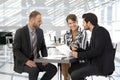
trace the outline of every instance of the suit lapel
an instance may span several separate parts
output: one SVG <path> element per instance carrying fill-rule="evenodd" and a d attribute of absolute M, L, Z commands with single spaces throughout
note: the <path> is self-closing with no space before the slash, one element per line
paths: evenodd
<path fill-rule="evenodd" d="M 29 32 L 28 26 L 25 26 L 25 33 L 27 41 L 27 45 L 30 47 L 28 47 L 31 52 L 31 45 Z"/>
<path fill-rule="evenodd" d="M 39 44 L 40 38 L 40 33 L 38 29 L 36 29 L 37 41 L 37 50 L 39 48 Z"/>

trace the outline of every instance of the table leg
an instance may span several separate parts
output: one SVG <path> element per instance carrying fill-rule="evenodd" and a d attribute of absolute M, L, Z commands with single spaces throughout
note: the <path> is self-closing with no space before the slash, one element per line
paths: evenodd
<path fill-rule="evenodd" d="M 62 76 L 61 69 L 61 63 L 58 63 L 58 80 L 62 80 Z"/>

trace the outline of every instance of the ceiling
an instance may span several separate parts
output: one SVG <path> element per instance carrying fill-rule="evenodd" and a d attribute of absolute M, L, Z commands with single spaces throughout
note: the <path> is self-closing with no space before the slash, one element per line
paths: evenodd
<path fill-rule="evenodd" d="M 65 20 L 66 16 L 70 13 L 74 13 L 75 14 L 79 17 L 80 17 L 80 15 L 88 11 L 95 9 L 95 8 L 104 6 L 108 4 L 111 4 L 120 0 L 0 0 L 0 31 L 14 31 L 19 28 L 27 24 L 28 20 L 29 13 L 33 10 L 37 10 L 41 12 L 43 17 L 43 23 L 42 25 L 44 29 L 49 30 L 54 29 L 54 30 L 63 28 L 66 24 Z"/>

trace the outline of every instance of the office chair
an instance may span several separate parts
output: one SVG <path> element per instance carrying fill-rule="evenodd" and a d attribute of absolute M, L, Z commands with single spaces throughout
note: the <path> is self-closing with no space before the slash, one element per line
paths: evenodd
<path fill-rule="evenodd" d="M 15 80 L 16 79 L 15 76 L 18 77 L 24 78 L 28 79 L 28 73 L 25 73 L 25 72 L 21 74 L 14 72 L 11 74 L 11 79 L 9 80 Z"/>
<path fill-rule="evenodd" d="M 98 77 L 103 77 L 108 78 L 104 80 L 115 80 L 111 75 L 105 76 L 98 75 L 94 75 L 94 76 L 91 76 L 91 80 L 95 80 L 94 79 L 95 76 Z"/>
<path fill-rule="evenodd" d="M 6 43 L 8 56 L 8 62 L 13 63 L 13 51 L 12 53 L 13 43 L 12 45 L 13 41 L 13 37 L 11 36 L 7 36 L 6 39 Z"/>
<path fill-rule="evenodd" d="M 105 75 L 107 76 L 101 75 L 93 75 L 92 77 L 91 75 L 91 80 L 95 80 L 93 78 L 93 76 L 97 76 L 106 77 L 109 79 L 107 80 L 116 80 L 110 75 Z M 114 53 L 116 53 L 117 45 L 117 43 L 112 43 L 113 47 Z"/>

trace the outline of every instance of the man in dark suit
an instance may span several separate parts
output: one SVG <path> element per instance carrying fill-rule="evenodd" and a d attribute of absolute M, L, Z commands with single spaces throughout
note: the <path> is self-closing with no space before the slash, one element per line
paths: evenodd
<path fill-rule="evenodd" d="M 44 39 L 43 30 L 38 27 L 41 25 L 42 21 L 42 17 L 41 13 L 38 12 L 38 11 L 35 11 L 31 12 L 31 13 L 29 17 L 29 21 L 28 25 L 25 26 L 17 30 L 15 36 L 13 45 L 14 61 L 14 70 L 19 73 L 25 72 L 29 73 L 29 80 L 37 80 L 39 72 L 44 71 L 46 71 L 42 78 L 40 79 L 43 80 L 51 80 L 54 75 L 56 74 L 57 70 L 57 69 L 53 64 L 47 63 L 37 63 L 32 60 L 35 58 L 42 57 L 46 57 L 47 56 L 47 52 L 45 43 Z M 39 53 L 41 53 L 41 57 L 40 54 Z"/>
<path fill-rule="evenodd" d="M 83 17 L 83 25 L 85 30 L 90 30 L 92 33 L 89 47 L 85 50 L 79 49 L 75 45 L 71 47 L 73 51 L 71 53 L 74 58 L 78 58 L 80 60 L 87 60 L 87 62 L 85 64 L 81 65 L 82 64 L 74 65 L 74 64 L 70 66 L 69 72 L 71 76 L 72 80 L 85 80 L 86 75 L 87 76 L 94 75 L 101 75 L 105 76 L 109 75 L 113 73 L 115 67 L 114 66 L 114 52 L 111 39 L 108 31 L 104 28 L 98 25 L 98 23 L 97 16 L 95 14 L 91 13 L 85 13 L 87 14 L 83 14 L 82 19 Z"/>

